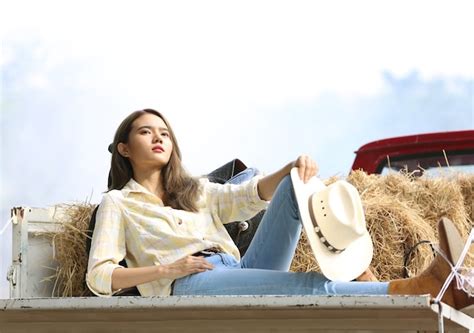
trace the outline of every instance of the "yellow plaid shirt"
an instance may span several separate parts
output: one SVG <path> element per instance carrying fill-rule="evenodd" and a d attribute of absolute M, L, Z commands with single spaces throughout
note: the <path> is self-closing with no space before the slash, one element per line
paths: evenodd
<path fill-rule="evenodd" d="M 268 206 L 268 202 L 260 199 L 257 189 L 257 182 L 263 176 L 259 175 L 240 185 L 211 183 L 206 177 L 199 180 L 203 190 L 197 203 L 199 211 L 194 213 L 165 206 L 162 201 L 132 178 L 121 190 L 112 190 L 104 195 L 98 209 L 87 269 L 86 282 L 90 290 L 98 296 L 110 297 L 121 290 L 112 292 L 112 273 L 115 268 L 124 267 L 118 264 L 125 257 L 128 268 L 169 264 L 194 253 L 210 247 L 219 247 L 240 261 L 240 252 L 222 224 L 249 219 Z M 172 279 L 156 279 L 158 280 L 136 286 L 142 296 L 170 295 Z"/>

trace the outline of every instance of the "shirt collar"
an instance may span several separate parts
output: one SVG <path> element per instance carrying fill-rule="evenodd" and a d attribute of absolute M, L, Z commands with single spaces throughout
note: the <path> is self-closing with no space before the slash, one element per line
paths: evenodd
<path fill-rule="evenodd" d="M 162 200 L 152 193 L 147 189 L 132 178 L 131 178 L 122 189 L 121 192 L 123 193 L 124 197 L 127 197 L 134 194 L 144 194 L 152 197 L 163 205 L 163 204 Z"/>

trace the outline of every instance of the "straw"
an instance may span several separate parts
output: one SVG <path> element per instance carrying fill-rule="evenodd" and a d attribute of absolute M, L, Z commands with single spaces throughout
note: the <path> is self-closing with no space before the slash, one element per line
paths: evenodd
<path fill-rule="evenodd" d="M 62 204 L 57 206 L 57 210 L 61 212 L 59 220 L 62 227 L 60 231 L 56 233 L 49 233 L 54 246 L 54 255 L 58 265 L 56 272 L 53 276 L 55 280 L 55 286 L 52 297 L 88 296 L 92 294 L 85 284 L 85 276 L 88 258 L 86 252 L 86 240 L 88 236 L 86 232 L 88 228 L 92 212 L 96 205 L 85 202 L 85 203 Z"/>
<path fill-rule="evenodd" d="M 474 206 L 474 175 L 454 173 L 435 178 L 416 177 L 417 173 L 393 172 L 386 175 L 368 175 L 361 171 L 354 171 L 347 178 L 359 191 L 363 203 L 367 225 L 374 244 L 374 256 L 371 267 L 378 280 L 387 280 L 403 277 L 403 266 L 405 254 L 416 244 L 426 240 L 437 243 L 437 223 L 441 217 L 446 216 L 454 222 L 463 237 L 467 238 L 472 226 Z M 95 205 L 86 202 L 60 205 L 63 215 L 60 221 L 63 226 L 59 232 L 51 235 L 54 246 L 58 269 L 53 277 L 55 282 L 55 295 L 63 297 L 92 295 L 84 283 L 87 266 L 86 241 L 90 218 Z M 299 272 L 320 271 L 303 232 L 298 245 L 290 270 Z M 407 268 L 410 276 L 417 274 L 427 267 L 432 260 L 433 254 L 430 245 L 422 244 L 414 249 Z M 473 267 L 473 249 L 471 248 L 464 266 Z M 325 181 L 326 185 L 334 182 L 340 177 L 331 177 Z"/>
<path fill-rule="evenodd" d="M 437 224 L 441 217 L 446 216 L 454 222 L 463 237 L 466 238 L 472 227 L 472 221 L 474 194 L 474 175 L 458 173 L 451 173 L 438 178 L 416 177 L 417 173 L 393 172 L 386 175 L 369 175 L 362 171 L 354 171 L 347 177 L 347 181 L 353 184 L 359 190 L 364 208 L 368 230 L 372 237 L 374 248 L 374 255 L 371 268 L 378 280 L 386 280 L 404 277 L 404 257 L 416 244 L 426 240 L 437 244 Z M 291 268 L 292 271 L 320 271 L 305 237 L 301 237 Z M 407 268 L 410 276 L 418 274 L 430 264 L 433 258 L 433 253 L 430 246 L 423 243 L 414 249 Z M 466 260 L 466 265 L 472 267 L 473 252 L 472 248 Z M 332 179 L 326 183 L 331 183 L 336 180 Z"/>

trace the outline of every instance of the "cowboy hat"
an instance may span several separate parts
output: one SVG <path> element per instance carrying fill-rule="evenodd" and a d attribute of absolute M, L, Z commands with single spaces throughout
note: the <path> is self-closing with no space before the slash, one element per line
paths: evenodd
<path fill-rule="evenodd" d="M 292 168 L 291 177 L 301 219 L 307 238 L 316 260 L 324 276 L 331 280 L 344 281 L 351 281 L 363 273 L 370 265 L 373 255 L 373 245 L 370 235 L 367 230 L 365 218 L 359 193 L 355 187 L 346 181 L 340 180 L 328 186 L 316 177 L 312 177 L 306 184 L 300 179 L 297 168 Z"/>

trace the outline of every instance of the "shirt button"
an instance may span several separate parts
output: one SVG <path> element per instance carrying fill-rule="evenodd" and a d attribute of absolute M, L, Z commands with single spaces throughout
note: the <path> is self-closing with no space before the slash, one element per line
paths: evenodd
<path fill-rule="evenodd" d="M 180 219 L 179 218 L 178 224 L 181 225 L 182 224 L 182 220 Z"/>
<path fill-rule="evenodd" d="M 248 229 L 249 225 L 247 221 L 243 221 L 239 223 L 238 226 L 240 231 L 246 231 Z"/>

